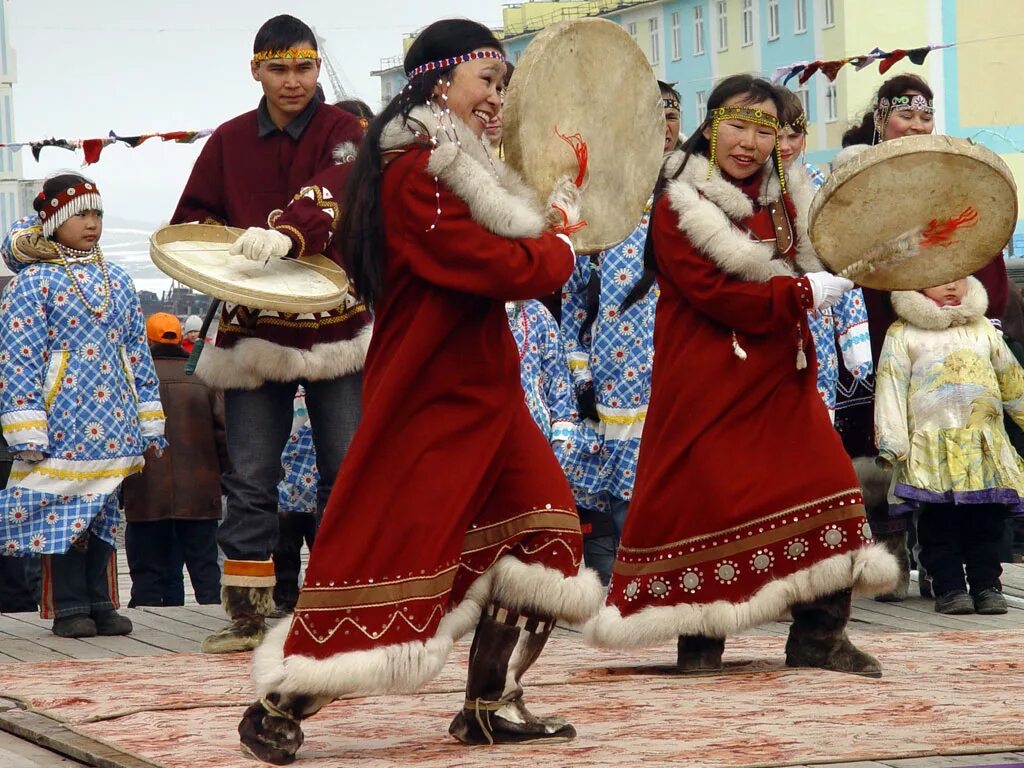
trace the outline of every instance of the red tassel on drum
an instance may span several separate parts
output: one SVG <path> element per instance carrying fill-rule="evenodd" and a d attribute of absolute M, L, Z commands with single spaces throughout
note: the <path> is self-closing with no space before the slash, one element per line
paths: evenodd
<path fill-rule="evenodd" d="M 581 134 L 578 133 L 570 135 L 561 134 L 556 128 L 555 133 L 572 148 L 578 164 L 578 173 L 574 181 L 574 183 L 578 188 L 582 186 L 588 167 L 589 151 L 586 143 Z"/>
<path fill-rule="evenodd" d="M 571 225 L 568 223 L 569 219 L 567 212 L 560 206 L 552 203 L 551 207 L 558 211 L 562 215 L 563 223 L 552 230 L 559 234 L 572 235 L 588 226 L 588 222 L 583 220 Z"/>
<path fill-rule="evenodd" d="M 973 226 L 979 221 L 979 214 L 973 207 L 969 206 L 958 215 L 941 222 L 935 219 L 931 220 L 921 236 L 920 243 L 921 247 L 926 248 L 938 246 L 943 247 L 949 247 L 954 243 L 952 239 L 957 230 L 963 227 L 968 228 Z"/>

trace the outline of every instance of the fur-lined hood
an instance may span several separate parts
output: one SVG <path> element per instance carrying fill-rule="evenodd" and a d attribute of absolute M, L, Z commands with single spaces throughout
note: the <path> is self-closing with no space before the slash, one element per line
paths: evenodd
<path fill-rule="evenodd" d="M 697 248 L 727 273 L 746 281 L 765 282 L 776 276 L 791 276 L 821 270 L 822 265 L 815 255 L 807 233 L 807 214 L 813 194 L 809 179 L 804 178 L 805 186 L 798 179 L 795 184 L 787 177 L 787 184 L 797 215 L 793 230 L 797 246 L 794 261 L 775 257 L 774 249 L 771 245 L 753 241 L 733 224 L 742 222 L 754 214 L 753 202 L 742 190 L 722 177 L 716 166 L 708 179 L 709 159 L 697 153 L 690 156 L 681 174 L 668 183 L 666 191 L 671 206 L 679 218 L 679 228 Z M 779 180 L 770 161 L 765 166 L 765 180 L 759 193 L 758 202 L 763 205 L 778 201 L 782 196 Z M 683 151 L 675 151 L 664 163 L 664 174 L 670 179 L 679 168 L 684 156 Z"/>
<path fill-rule="evenodd" d="M 941 330 L 956 326 L 966 325 L 979 318 L 983 317 L 988 307 L 988 296 L 983 284 L 975 277 L 967 277 L 968 286 L 961 304 L 954 306 L 940 307 L 919 291 L 894 291 L 891 295 L 892 308 L 902 320 L 915 327 L 927 330 Z"/>
<path fill-rule="evenodd" d="M 537 237 L 547 228 L 544 211 L 534 194 L 514 171 L 493 155 L 485 139 L 479 139 L 456 115 L 450 114 L 452 129 L 448 132 L 441 129 L 433 112 L 427 106 L 416 106 L 410 112 L 408 118 L 398 116 L 386 125 L 381 136 L 381 148 L 385 151 L 427 142 L 429 137 L 436 139 L 426 170 L 440 179 L 450 190 L 467 204 L 475 221 L 492 233 L 512 239 Z"/>

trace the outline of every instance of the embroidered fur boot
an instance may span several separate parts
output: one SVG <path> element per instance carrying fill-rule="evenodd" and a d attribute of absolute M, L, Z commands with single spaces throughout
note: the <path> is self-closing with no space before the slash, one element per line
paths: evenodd
<path fill-rule="evenodd" d="M 300 726 L 300 721 L 313 715 L 329 702 L 330 698 L 311 696 L 283 696 L 277 693 L 271 693 L 262 699 L 249 706 L 238 726 L 242 752 L 261 761 L 277 765 L 286 765 L 292 763 L 304 740 L 304 735 Z"/>
<path fill-rule="evenodd" d="M 260 644 L 266 631 L 266 618 L 274 609 L 272 587 L 253 587 L 223 586 L 221 592 L 222 604 L 231 620 L 230 624 L 205 638 L 201 646 L 202 652 L 213 654 L 238 652 L 252 650 Z"/>
<path fill-rule="evenodd" d="M 910 573 L 910 564 L 908 546 L 908 536 L 907 531 L 874 536 L 876 541 L 896 558 L 900 571 L 896 587 L 891 591 L 877 596 L 873 599 L 882 602 L 900 602 L 906 599 L 909 591 Z"/>
<path fill-rule="evenodd" d="M 841 590 L 811 602 L 793 605 L 791 609 L 793 620 L 786 645 L 786 665 L 793 667 L 815 667 L 833 671 L 872 677 L 881 677 L 881 666 L 875 658 L 855 647 L 847 636 L 846 627 L 850 617 L 852 596 L 850 590 Z"/>
<path fill-rule="evenodd" d="M 466 699 L 463 710 L 456 715 L 449 728 L 449 733 L 463 743 L 472 745 L 528 742 L 544 740 L 566 741 L 576 737 L 575 729 L 560 718 L 540 719 L 528 711 L 522 699 L 521 677 L 539 656 L 555 624 L 554 620 L 535 618 L 491 604 L 486 608 L 478 624 L 470 652 Z"/>
<path fill-rule="evenodd" d="M 724 651 L 725 639 L 702 636 L 679 636 L 678 643 L 677 670 L 684 674 L 715 672 L 723 669 L 722 656 Z"/>

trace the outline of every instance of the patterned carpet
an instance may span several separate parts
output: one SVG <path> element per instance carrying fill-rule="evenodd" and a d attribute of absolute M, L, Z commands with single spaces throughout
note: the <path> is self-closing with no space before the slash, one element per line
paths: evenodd
<path fill-rule="evenodd" d="M 1024 631 L 858 635 L 858 642 L 884 662 L 886 675 L 879 681 L 810 670 L 789 670 L 782 665 L 784 637 L 740 637 L 727 644 L 725 674 L 687 679 L 660 674 L 658 666 L 673 661 L 674 648 L 649 650 L 629 656 L 585 648 L 577 635 L 560 631 L 527 678 L 527 701 L 537 713 L 567 715 L 581 734 L 575 742 L 559 745 L 467 749 L 447 736 L 447 725 L 460 703 L 468 644 L 462 643 L 441 676 L 419 695 L 336 702 L 308 722 L 299 764 L 313 768 L 350 763 L 365 768 L 400 765 L 421 767 L 506 766 L 768 766 L 1020 750 L 1024 747 Z M 16 697 L 83 732 L 169 768 L 253 768 L 255 764 L 240 755 L 235 728 L 243 709 L 252 699 L 247 656 L 180 655 L 102 660 L 0 665 L 0 696 Z"/>

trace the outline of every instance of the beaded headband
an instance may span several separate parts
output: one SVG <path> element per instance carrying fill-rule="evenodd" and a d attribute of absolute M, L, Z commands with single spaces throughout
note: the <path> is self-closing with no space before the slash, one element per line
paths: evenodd
<path fill-rule="evenodd" d="M 710 110 L 711 128 L 709 165 L 707 177 L 709 180 L 716 165 L 716 159 L 719 123 L 724 120 L 739 120 L 753 123 L 770 128 L 775 132 L 775 147 L 774 152 L 776 168 L 779 178 L 781 190 L 785 194 L 786 188 L 778 136 L 780 126 L 777 116 L 759 109 L 741 106 L 726 106 Z"/>
<path fill-rule="evenodd" d="M 674 97 L 663 97 L 662 104 L 665 109 L 679 109 L 680 105 L 680 101 Z"/>
<path fill-rule="evenodd" d="M 56 196 L 50 199 L 39 213 L 41 223 L 44 236 L 51 237 L 58 228 L 72 216 L 90 210 L 103 211 L 102 201 L 98 188 L 91 182 L 82 182 L 59 192 Z M 41 191 L 37 197 L 42 200 L 46 200 L 46 194 Z"/>
<path fill-rule="evenodd" d="M 480 59 L 495 59 L 505 63 L 506 57 L 500 52 L 495 50 L 487 49 L 479 51 L 474 51 L 461 55 L 440 60 L 428 62 L 418 66 L 406 73 L 407 80 L 411 80 L 416 77 L 430 71 L 447 69 L 468 61 Z"/>
<path fill-rule="evenodd" d="M 883 97 L 879 100 L 874 112 L 874 123 L 876 134 L 884 137 L 888 122 L 893 112 L 908 110 L 920 111 L 927 114 L 934 114 L 934 103 L 919 93 L 895 96 L 891 99 Z"/>
<path fill-rule="evenodd" d="M 252 60 L 254 64 L 269 60 L 284 59 L 319 60 L 319 54 L 317 50 L 313 49 L 289 49 L 285 50 L 267 50 L 258 52 L 253 55 Z"/>
<path fill-rule="evenodd" d="M 802 134 L 807 132 L 807 120 L 805 114 L 801 113 L 796 119 L 782 126 L 783 131 L 787 129 Z"/>

